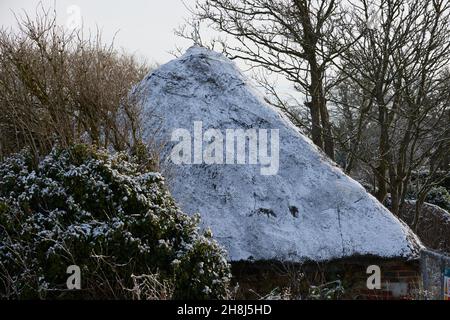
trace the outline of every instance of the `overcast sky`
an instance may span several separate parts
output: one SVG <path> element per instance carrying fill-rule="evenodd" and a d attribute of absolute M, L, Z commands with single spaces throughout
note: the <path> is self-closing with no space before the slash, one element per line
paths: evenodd
<path fill-rule="evenodd" d="M 20 14 L 25 10 L 30 16 L 34 15 L 41 2 L 45 8 L 56 8 L 59 24 L 69 26 L 77 22 L 77 16 L 81 18 L 84 28 L 94 30 L 97 26 L 101 29 L 104 42 L 110 42 L 115 37 L 116 46 L 145 59 L 150 63 L 165 63 L 175 57 L 169 53 L 177 48 L 187 49 L 192 43 L 175 35 L 173 30 L 182 25 L 190 15 L 182 0 L 130 0 L 126 1 L 96 0 L 0 0 L 0 21 L 2 27 L 13 27 L 17 25 L 13 12 Z M 273 75 L 269 77 L 277 82 L 279 93 L 295 94 L 292 87 L 284 78 Z M 206 41 L 208 37 L 213 37 L 213 32 L 202 27 L 202 36 Z M 238 66 L 244 71 L 248 67 L 242 62 L 238 62 Z M 188 6 L 194 4 L 196 0 L 183 0 Z"/>
<path fill-rule="evenodd" d="M 173 57 L 168 52 L 174 50 L 176 46 L 187 47 L 190 43 L 174 35 L 173 30 L 182 23 L 190 15 L 181 0 L 134 0 L 122 1 L 94 0 L 0 0 L 0 20 L 2 26 L 13 27 L 16 22 L 11 10 L 19 14 L 24 8 L 31 16 L 36 12 L 36 8 L 40 2 L 47 8 L 56 6 L 60 24 L 70 24 L 76 20 L 76 15 L 79 10 L 85 27 L 92 28 L 98 26 L 102 29 L 105 41 L 111 40 L 116 32 L 118 32 L 115 42 L 119 47 L 123 47 L 128 51 L 146 57 L 149 62 L 166 62 Z M 184 0 L 188 4 L 195 0 Z"/>

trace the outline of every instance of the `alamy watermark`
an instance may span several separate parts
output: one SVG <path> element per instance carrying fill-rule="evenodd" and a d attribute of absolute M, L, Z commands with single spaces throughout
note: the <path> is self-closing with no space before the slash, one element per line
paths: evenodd
<path fill-rule="evenodd" d="M 210 164 L 239 165 L 260 165 L 260 171 L 261 175 L 277 175 L 279 167 L 279 129 L 227 129 L 223 131 L 216 129 L 209 129 L 203 132 L 203 125 L 202 121 L 194 121 L 193 126 L 193 135 L 188 129 L 182 128 L 178 128 L 173 131 L 171 137 L 171 142 L 177 142 L 171 152 L 170 158 L 173 163 L 178 165 L 185 164 Z"/>
<path fill-rule="evenodd" d="M 371 265 L 367 267 L 366 273 L 371 275 L 367 278 L 367 280 L 366 285 L 369 290 L 372 290 L 377 289 L 377 290 L 381 289 L 381 270 L 379 266 L 377 265 Z"/>
<path fill-rule="evenodd" d="M 80 290 L 81 288 L 81 271 L 79 266 L 75 265 L 71 265 L 67 267 L 66 273 L 70 275 L 67 279 L 66 284 L 67 288 L 70 290 Z"/>

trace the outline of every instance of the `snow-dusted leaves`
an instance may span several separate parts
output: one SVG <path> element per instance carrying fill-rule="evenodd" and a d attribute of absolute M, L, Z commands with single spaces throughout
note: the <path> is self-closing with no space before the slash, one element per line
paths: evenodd
<path fill-rule="evenodd" d="M 141 171 L 132 158 L 122 153 L 113 155 L 82 145 L 78 145 L 65 149 L 55 149 L 34 167 L 27 152 L 14 155 L 0 164 L 0 280 L 0 297 L 41 298 L 71 298 L 75 296 L 86 298 L 132 298 L 133 275 L 157 274 L 174 285 L 173 298 L 226 298 L 230 272 L 224 250 L 212 239 L 210 233 L 200 234 L 198 230 L 199 216 L 190 217 L 179 210 L 164 185 L 164 178 L 158 173 Z M 66 267 L 74 263 L 82 268 L 82 290 L 76 293 L 65 290 Z"/>

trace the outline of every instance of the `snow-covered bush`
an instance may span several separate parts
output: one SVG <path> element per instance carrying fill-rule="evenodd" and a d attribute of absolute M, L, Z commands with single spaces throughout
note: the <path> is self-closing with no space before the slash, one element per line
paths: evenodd
<path fill-rule="evenodd" d="M 161 174 L 143 171 L 125 154 L 110 155 L 83 145 L 77 145 L 66 149 L 55 149 L 35 167 L 32 162 L 32 157 L 26 152 L 14 155 L 0 164 L 0 298 L 126 298 L 134 298 L 133 289 L 136 277 L 159 274 L 161 282 L 173 287 L 172 298 L 184 298 L 199 299 L 227 297 L 230 272 L 224 250 L 212 239 L 210 233 L 200 234 L 198 228 L 198 216 L 190 217 L 180 211 L 165 188 Z M 81 269 L 81 290 L 67 290 L 66 283 L 68 277 L 66 273 L 68 265 L 78 265 Z"/>
<path fill-rule="evenodd" d="M 425 201 L 432 204 L 436 205 L 448 211 L 450 211 L 450 195 L 446 188 L 439 186 L 440 187 L 435 187 L 431 189 L 427 196 Z"/>

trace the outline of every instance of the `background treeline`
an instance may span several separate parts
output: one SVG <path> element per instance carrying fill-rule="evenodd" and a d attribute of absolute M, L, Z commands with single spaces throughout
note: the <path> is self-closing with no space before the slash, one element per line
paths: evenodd
<path fill-rule="evenodd" d="M 132 86 L 138 83 L 150 69 L 146 64 L 125 53 L 119 53 L 112 44 L 106 45 L 102 42 L 99 32 L 92 34 L 82 30 L 70 31 L 56 23 L 56 13 L 38 7 L 35 19 L 25 15 L 18 17 L 17 30 L 1 29 L 0 34 L 0 160 L 26 146 L 30 148 L 35 155 L 45 154 L 57 143 L 62 147 L 81 142 L 95 144 L 100 147 L 124 150 L 132 146 L 140 137 L 138 95 L 129 96 Z"/>
<path fill-rule="evenodd" d="M 178 29 L 178 34 L 201 45 L 221 50 L 231 58 L 245 61 L 257 69 L 256 78 L 269 94 L 268 102 L 285 112 L 296 125 L 303 129 L 320 148 L 349 174 L 357 179 L 395 214 L 401 216 L 403 210 L 413 202 L 416 210 L 410 226 L 418 227 L 422 205 L 431 191 L 449 200 L 450 98 L 450 0 L 423 1 L 419 0 L 276 0 L 198 0 L 191 10 L 193 19 Z M 270 74 L 283 75 L 293 86 L 301 100 L 280 95 Z M 204 24 L 218 31 L 218 36 L 211 41 L 203 40 L 201 31 Z"/>

